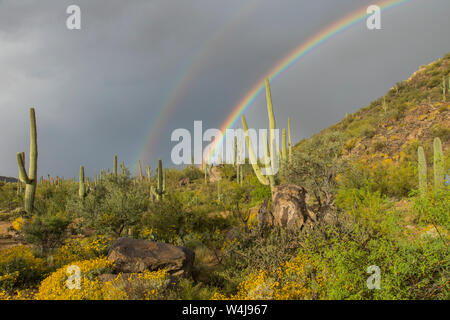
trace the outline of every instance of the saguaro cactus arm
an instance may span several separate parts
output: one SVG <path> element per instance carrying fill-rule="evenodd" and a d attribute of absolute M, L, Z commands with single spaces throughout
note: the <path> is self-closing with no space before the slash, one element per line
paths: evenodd
<path fill-rule="evenodd" d="M 17 154 L 17 158 L 19 170 L 19 178 L 22 182 L 26 183 L 25 192 L 24 203 L 25 211 L 30 214 L 31 214 L 34 208 L 34 201 L 37 182 L 37 156 L 38 158 L 37 140 L 36 117 L 34 108 L 30 108 L 30 153 L 29 157 L 30 161 L 28 175 L 25 168 L 25 154 L 22 152 Z"/>
<path fill-rule="evenodd" d="M 260 182 L 265 185 L 269 185 L 269 181 L 267 177 L 263 175 L 262 176 L 261 170 L 257 162 L 257 160 L 248 132 L 248 126 L 244 115 L 243 114 L 241 118 L 242 120 L 242 124 L 243 126 L 245 139 L 249 155 L 249 159 L 255 173 L 255 174 Z"/>
<path fill-rule="evenodd" d="M 31 181 L 28 177 L 25 167 L 25 156 L 24 152 L 21 152 L 17 153 L 17 159 L 19 170 L 19 180 L 24 183 L 26 184 L 30 184 L 31 182 Z"/>

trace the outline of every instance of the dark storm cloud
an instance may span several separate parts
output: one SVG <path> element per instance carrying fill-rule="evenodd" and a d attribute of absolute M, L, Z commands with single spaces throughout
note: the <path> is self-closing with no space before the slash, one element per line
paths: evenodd
<path fill-rule="evenodd" d="M 207 50 L 209 58 L 191 81 L 169 123 L 165 124 L 157 145 L 144 156 L 144 161 L 153 164 L 157 158 L 170 159 L 170 132 L 179 127 L 191 128 L 194 120 L 204 120 L 204 127 L 218 127 L 250 88 L 278 61 L 310 36 L 340 17 L 373 2 L 357 0 L 283 1 L 258 1 L 244 18 L 236 21 L 232 19 L 244 4 L 242 0 L 206 0 L 114 1 L 110 0 L 76 1 L 82 11 L 82 31 L 70 31 L 65 28 L 66 9 L 73 1 L 4 1 L 0 5 L 0 175 L 16 175 L 15 152 L 28 150 L 28 107 L 36 106 L 39 131 L 39 169 L 41 175 L 50 174 L 68 176 L 76 175 L 80 164 L 84 164 L 91 175 L 95 169 L 110 167 L 114 153 L 131 166 L 145 143 L 149 128 L 182 73 L 217 30 L 226 30 L 225 34 Z M 312 134 L 379 97 L 396 82 L 405 79 L 420 66 L 442 56 L 450 50 L 448 39 L 450 4 L 447 0 L 414 1 L 382 14 L 383 31 L 368 31 L 362 23 L 339 35 L 313 51 L 273 82 L 272 88 L 278 123 L 282 127 L 289 115 L 293 120 L 295 141 Z M 248 119 L 252 126 L 266 126 L 264 100 L 261 96 L 248 111 Z"/>

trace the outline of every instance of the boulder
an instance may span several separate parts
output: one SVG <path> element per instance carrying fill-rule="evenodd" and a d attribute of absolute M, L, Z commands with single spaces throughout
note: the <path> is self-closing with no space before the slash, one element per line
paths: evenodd
<path fill-rule="evenodd" d="M 292 184 L 283 185 L 272 187 L 272 213 L 273 225 L 284 227 L 291 230 L 296 230 L 302 228 L 305 224 L 310 222 L 312 223 L 317 221 L 316 215 L 310 210 L 308 208 L 306 204 L 306 196 L 307 192 L 303 187 Z M 270 220 L 266 213 L 266 221 Z"/>
<path fill-rule="evenodd" d="M 195 253 L 191 250 L 185 247 L 175 246 L 165 243 L 127 238 L 119 238 L 113 244 L 108 254 L 108 260 L 114 263 L 114 272 L 129 273 L 138 273 L 146 270 L 155 271 L 161 269 L 166 269 L 169 274 L 176 276 L 186 276 L 190 274 L 192 270 L 195 257 Z"/>

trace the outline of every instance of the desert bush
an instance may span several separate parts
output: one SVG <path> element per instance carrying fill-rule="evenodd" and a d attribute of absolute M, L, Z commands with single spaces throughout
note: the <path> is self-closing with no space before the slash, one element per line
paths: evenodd
<path fill-rule="evenodd" d="M 448 186 L 442 190 L 438 191 L 430 191 L 425 197 L 421 197 L 418 193 L 414 198 L 414 208 L 417 214 L 420 222 L 425 224 L 430 223 L 436 225 L 440 225 L 444 227 L 448 230 L 450 230 L 450 189 Z"/>
<path fill-rule="evenodd" d="M 310 261 L 306 255 L 298 255 L 292 259 L 283 263 L 272 271 L 261 270 L 249 274 L 238 286 L 237 293 L 227 296 L 216 292 L 212 299 L 251 300 L 307 300 L 316 299 L 322 296 L 326 279 L 325 273 L 318 274 L 315 265 Z"/>
<path fill-rule="evenodd" d="M 282 166 L 280 173 L 282 182 L 287 183 L 293 183 L 304 187 L 316 198 L 319 207 L 331 205 L 333 199 L 333 195 L 336 190 L 337 185 L 335 177 L 345 168 L 345 164 L 341 157 L 345 142 L 345 138 L 343 134 L 336 132 L 332 132 L 322 135 L 315 136 L 302 146 L 301 151 L 294 152 L 292 161 Z"/>
<path fill-rule="evenodd" d="M 76 194 L 68 206 L 68 211 L 75 217 L 81 217 L 85 227 L 94 229 L 97 234 L 108 235 L 119 237 L 128 232 L 128 229 L 136 226 L 140 220 L 141 216 L 147 209 L 149 201 L 149 190 L 139 184 L 134 184 L 129 174 L 121 174 L 116 177 L 112 175 L 108 175 L 96 188 L 92 189 L 84 199 L 80 199 Z"/>
<path fill-rule="evenodd" d="M 5 211 L 10 211 L 21 206 L 22 202 L 22 196 L 17 194 L 17 184 L 9 183 L 5 183 L 1 182 L 0 187 L 0 210 Z"/>
<path fill-rule="evenodd" d="M 35 257 L 30 248 L 23 246 L 15 246 L 17 247 L 8 248 L 0 251 L 0 291 L 2 290 L 11 293 L 15 290 L 18 289 L 28 288 L 37 284 L 43 279 L 47 271 L 44 260 Z"/>
<path fill-rule="evenodd" d="M 105 258 L 98 258 L 98 259 L 79 261 L 75 261 L 68 265 L 60 268 L 51 274 L 45 279 L 41 283 L 35 298 L 39 300 L 102 300 L 105 296 L 104 284 L 97 278 L 99 274 L 110 273 L 112 268 L 112 263 Z M 69 288 L 68 284 L 69 276 L 73 275 L 73 271 L 68 268 L 71 266 L 75 266 L 79 268 L 80 272 L 80 285 L 79 289 Z M 76 285 L 76 283 L 69 282 L 74 285 Z"/>
<path fill-rule="evenodd" d="M 67 228 L 71 221 L 63 214 L 54 215 L 50 214 L 47 214 L 42 216 L 37 215 L 25 223 L 20 227 L 26 241 L 35 245 L 40 249 L 42 253 L 46 254 L 52 249 L 61 246 L 67 236 Z"/>
<path fill-rule="evenodd" d="M 88 238 L 78 239 L 70 239 L 66 240 L 65 244 L 56 250 L 52 255 L 52 263 L 57 267 L 61 267 L 70 263 L 74 261 L 78 261 L 89 260 L 106 256 L 108 252 L 109 247 L 111 240 L 103 236 L 94 236 Z"/>

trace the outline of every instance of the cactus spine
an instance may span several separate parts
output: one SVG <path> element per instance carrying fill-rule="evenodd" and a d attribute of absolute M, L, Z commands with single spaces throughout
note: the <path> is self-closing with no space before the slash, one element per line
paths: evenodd
<path fill-rule="evenodd" d="M 162 160 L 158 160 L 157 177 L 157 186 L 156 190 L 154 187 L 151 188 L 151 192 L 157 200 L 160 200 L 166 192 L 165 174 L 163 172 L 162 164 Z"/>
<path fill-rule="evenodd" d="M 275 185 L 275 179 L 274 175 L 277 158 L 277 153 L 275 141 L 276 140 L 274 135 L 275 131 L 275 118 L 273 110 L 269 80 L 267 79 L 265 80 L 266 92 L 267 110 L 268 112 L 270 137 L 269 140 L 267 148 L 266 146 L 265 159 L 265 164 L 270 166 L 269 173 L 268 175 L 263 175 L 252 146 L 248 132 L 248 127 L 244 115 L 242 115 L 242 123 L 244 131 L 245 139 L 249 155 L 250 160 L 255 174 L 260 182 L 265 185 L 270 185 L 271 187 Z M 267 141 L 267 135 L 264 140 Z"/>
<path fill-rule="evenodd" d="M 82 166 L 80 166 L 79 181 L 79 197 L 83 200 L 86 195 L 86 191 L 85 178 L 84 167 Z"/>
<path fill-rule="evenodd" d="M 19 180 L 26 184 L 25 189 L 25 194 L 24 203 L 25 211 L 29 214 L 33 213 L 34 205 L 34 201 L 36 189 L 37 181 L 37 160 L 38 156 L 37 139 L 36 121 L 35 112 L 34 108 L 30 108 L 30 137 L 29 174 L 27 174 L 25 167 L 25 153 L 23 152 L 17 153 L 17 159 L 19 170 Z"/>
<path fill-rule="evenodd" d="M 427 190 L 427 167 L 424 149 L 420 146 L 418 149 L 418 166 L 419 186 L 419 190 L 420 194 L 422 197 L 426 196 Z"/>
<path fill-rule="evenodd" d="M 441 141 L 437 136 L 434 140 L 434 145 L 433 143 L 434 151 L 434 186 L 436 191 L 440 190 L 444 185 L 444 159 Z"/>

